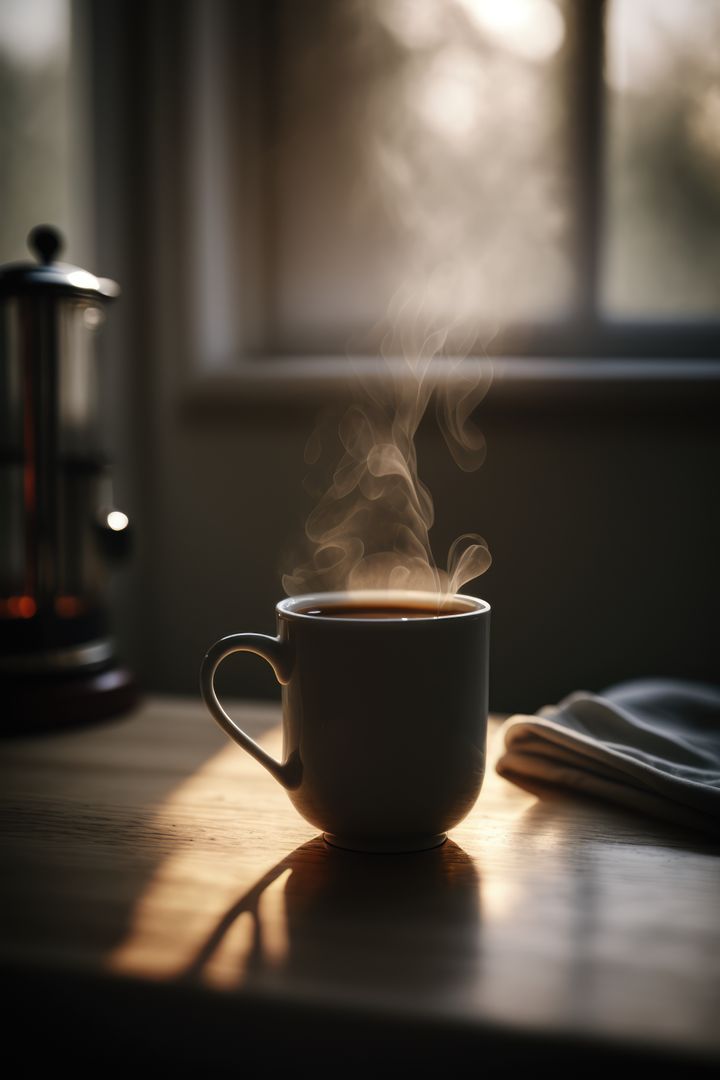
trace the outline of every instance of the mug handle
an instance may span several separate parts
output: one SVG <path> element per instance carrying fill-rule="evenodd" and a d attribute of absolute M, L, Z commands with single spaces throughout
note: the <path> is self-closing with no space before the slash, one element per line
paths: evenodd
<path fill-rule="evenodd" d="M 226 658 L 234 653 L 245 652 L 255 653 L 267 661 L 273 669 L 279 683 L 284 686 L 290 681 L 290 665 L 289 644 L 278 637 L 249 633 L 242 633 L 224 637 L 215 643 L 208 651 L 203 660 L 200 671 L 200 686 L 203 699 L 212 716 L 227 735 L 266 768 L 268 772 L 286 788 L 296 787 L 299 782 L 299 760 L 297 752 L 293 752 L 285 763 L 281 764 L 268 754 L 230 718 L 220 703 L 215 690 L 214 680 L 217 669 Z"/>

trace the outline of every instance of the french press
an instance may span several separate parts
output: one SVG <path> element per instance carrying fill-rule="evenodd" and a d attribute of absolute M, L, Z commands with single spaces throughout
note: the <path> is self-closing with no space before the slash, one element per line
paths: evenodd
<path fill-rule="evenodd" d="M 120 293 L 116 283 L 55 259 L 62 247 L 62 236 L 51 226 L 37 226 L 27 240 L 37 260 L 0 266 L 0 731 L 20 732 L 109 717 L 132 707 L 136 694 L 133 676 L 118 664 L 109 630 L 109 584 L 112 565 L 126 555 L 131 531 L 128 517 L 114 503 L 105 435 L 104 377 L 96 353 L 96 335 L 105 318 L 105 306 Z"/>

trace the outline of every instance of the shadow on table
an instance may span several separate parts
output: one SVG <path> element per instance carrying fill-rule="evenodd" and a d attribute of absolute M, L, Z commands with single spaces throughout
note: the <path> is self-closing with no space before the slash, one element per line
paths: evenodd
<path fill-rule="evenodd" d="M 415 1004 L 420 999 L 450 1003 L 477 982 L 480 959 L 481 879 L 474 861 L 451 839 L 434 850 L 397 856 L 362 854 L 331 848 L 319 837 L 299 847 L 265 874 L 229 908 L 197 953 L 184 976 L 184 981 L 201 981 L 237 919 L 249 912 L 253 921 L 251 949 L 242 969 L 242 981 L 272 984 L 276 978 L 286 987 L 301 989 L 314 985 L 362 996 L 363 988 L 392 1002 L 411 992 Z M 287 942 L 279 956 L 276 947 L 269 956 L 264 939 L 267 930 L 260 910 L 261 900 L 271 885 L 287 873 L 282 895 Z"/>

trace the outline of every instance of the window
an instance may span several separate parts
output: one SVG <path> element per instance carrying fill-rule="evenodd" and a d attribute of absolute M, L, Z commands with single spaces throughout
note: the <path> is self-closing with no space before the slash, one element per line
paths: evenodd
<path fill-rule="evenodd" d="M 376 352 L 389 321 L 412 336 L 417 322 L 448 329 L 447 351 L 475 348 L 529 356 L 714 356 L 718 348 L 720 197 L 715 179 L 720 143 L 720 67 L 714 53 L 720 8 L 707 0 L 377 0 L 274 0 L 244 4 L 223 0 L 152 4 L 154 54 L 146 57 L 144 83 L 136 64 L 122 76 L 150 118 L 155 139 L 174 146 L 171 165 L 161 162 L 155 181 L 159 214 L 175 205 L 177 233 L 190 224 L 181 257 L 194 276 L 174 308 L 190 324 L 182 340 L 204 370 L 230 370 L 244 357 Z M 101 28 L 105 16 L 100 5 L 91 16 Z"/>
<path fill-rule="evenodd" d="M 341 347 L 344 338 L 382 321 L 391 298 L 396 297 L 394 316 L 402 323 L 405 306 L 414 314 L 422 306 L 429 325 L 454 327 L 459 322 L 473 334 L 492 333 L 499 322 L 565 318 L 575 303 L 572 264 L 574 190 L 568 156 L 572 118 L 565 89 L 569 78 L 564 6 L 549 0 L 520 4 L 381 0 L 377 2 L 278 4 L 274 39 L 277 73 L 271 152 L 274 167 L 272 256 L 277 299 L 274 323 L 280 352 L 299 342 L 312 349 L 319 334 Z"/>
<path fill-rule="evenodd" d="M 720 5 L 706 0 L 687 0 L 679 4 L 669 0 L 615 0 L 609 6 L 607 84 L 607 225 L 602 304 L 609 315 L 655 318 L 710 317 L 720 309 L 720 64 Z"/>
<path fill-rule="evenodd" d="M 89 189 L 88 174 L 79 164 L 83 156 L 81 125 L 78 121 L 82 105 L 72 31 L 72 6 L 70 0 L 4 0 L 0 6 L 0 202 L 6 210 L 0 218 L 0 262 L 29 259 L 26 238 L 31 226 L 48 221 L 60 227 L 70 241 L 70 257 L 82 264 L 86 259 L 90 222 L 86 210 Z"/>

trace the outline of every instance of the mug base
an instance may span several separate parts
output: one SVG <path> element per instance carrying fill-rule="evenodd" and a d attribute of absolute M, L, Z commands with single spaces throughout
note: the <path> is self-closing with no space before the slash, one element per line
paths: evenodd
<path fill-rule="evenodd" d="M 323 839 L 331 846 L 347 850 L 375 853 L 398 853 L 415 852 L 434 848 L 444 843 L 447 838 L 446 833 L 413 837 L 390 837 L 383 839 L 370 839 L 340 836 L 324 832 Z"/>

